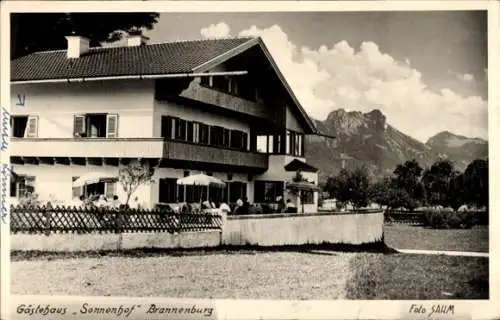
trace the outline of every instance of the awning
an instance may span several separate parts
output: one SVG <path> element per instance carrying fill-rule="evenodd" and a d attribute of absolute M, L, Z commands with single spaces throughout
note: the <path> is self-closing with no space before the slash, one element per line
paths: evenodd
<path fill-rule="evenodd" d="M 203 174 L 195 174 L 197 175 L 193 175 L 178 179 L 177 182 L 178 185 L 197 185 L 206 186 L 213 185 L 223 187 L 226 185 L 223 181 L 217 178 Z"/>
<path fill-rule="evenodd" d="M 298 190 L 319 191 L 322 189 L 315 185 L 310 183 L 300 182 L 288 182 L 286 183 L 286 187 L 287 189 Z"/>
<path fill-rule="evenodd" d="M 101 182 L 117 182 L 119 179 L 115 176 L 109 173 L 101 172 L 90 172 L 81 176 L 74 181 L 73 182 L 73 187 L 80 187 Z"/>
<path fill-rule="evenodd" d="M 305 172 L 316 172 L 319 170 L 318 169 L 304 162 L 297 159 L 294 159 L 284 167 L 285 169 L 285 171 L 300 171 L 298 170 Z"/>

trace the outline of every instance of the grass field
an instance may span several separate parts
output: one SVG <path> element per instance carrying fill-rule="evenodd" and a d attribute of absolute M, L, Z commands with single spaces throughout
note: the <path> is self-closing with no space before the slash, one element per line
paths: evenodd
<path fill-rule="evenodd" d="M 347 299 L 387 299 L 402 300 L 413 299 L 417 300 L 436 299 L 489 299 L 489 283 L 488 258 L 427 255 L 381 254 L 366 253 L 357 255 L 351 261 L 352 277 L 347 283 Z"/>
<path fill-rule="evenodd" d="M 248 251 L 241 252 L 216 252 L 207 253 L 193 252 L 184 254 L 146 253 L 141 257 L 140 250 L 131 255 L 116 253 L 106 256 L 91 255 L 45 256 L 14 255 L 12 262 L 12 293 L 20 294 L 127 296 L 156 296 L 180 298 L 321 300 L 346 299 L 475 299 L 488 297 L 488 258 L 424 255 L 334 252 L 330 251 L 277 252 Z"/>
<path fill-rule="evenodd" d="M 384 225 L 384 238 L 387 245 L 392 248 L 401 249 L 436 250 L 463 251 L 482 252 L 488 252 L 489 246 L 489 229 L 484 227 L 471 229 L 441 230 L 425 228 L 420 226 L 398 225 Z"/>
<path fill-rule="evenodd" d="M 346 282 L 350 275 L 349 261 L 356 255 L 348 253 L 281 252 L 251 252 L 244 254 L 237 253 L 176 256 L 157 255 L 145 257 L 107 256 L 99 258 L 44 258 L 12 261 L 12 293 L 19 294 L 129 296 L 155 296 L 185 298 L 280 299 L 341 299 L 345 297 Z"/>

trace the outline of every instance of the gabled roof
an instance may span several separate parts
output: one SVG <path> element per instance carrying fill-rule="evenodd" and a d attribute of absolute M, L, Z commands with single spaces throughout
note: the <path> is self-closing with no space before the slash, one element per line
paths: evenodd
<path fill-rule="evenodd" d="M 88 52 L 77 58 L 68 59 L 64 50 L 37 52 L 16 59 L 11 62 L 11 82 L 20 81 L 58 79 L 84 78 L 114 76 L 153 75 L 188 73 L 200 66 L 252 40 L 252 38 L 234 38 L 232 39 L 203 40 L 172 42 L 132 47 L 92 48 Z"/>
<path fill-rule="evenodd" d="M 294 159 L 284 167 L 285 171 L 297 171 L 312 172 L 316 172 L 319 170 L 318 169 L 304 162 L 297 159 Z"/>
<path fill-rule="evenodd" d="M 18 82 L 44 80 L 65 80 L 83 78 L 87 79 L 126 76 L 154 76 L 197 73 L 205 72 L 219 64 L 255 46 L 259 46 L 269 61 L 291 98 L 311 133 L 317 133 L 316 127 L 299 102 L 264 43 L 260 37 L 247 37 L 243 38 L 213 39 L 171 42 L 130 47 L 121 47 L 91 48 L 88 52 L 77 58 L 68 59 L 64 50 L 37 52 L 21 57 L 11 61 L 11 82 Z"/>

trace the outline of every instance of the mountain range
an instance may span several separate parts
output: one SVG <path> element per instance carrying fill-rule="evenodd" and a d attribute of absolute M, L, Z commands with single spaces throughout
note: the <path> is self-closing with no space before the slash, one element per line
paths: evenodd
<path fill-rule="evenodd" d="M 332 139 L 321 136 L 308 136 L 306 146 L 306 161 L 320 170 L 320 180 L 324 181 L 327 177 L 338 173 L 342 167 L 353 168 L 365 165 L 375 177 L 385 176 L 393 172 L 396 166 L 407 160 L 416 159 L 422 167 L 427 167 L 439 159 L 450 159 L 454 164 L 456 169 L 463 171 L 471 161 L 477 158 L 486 158 L 488 154 L 488 141 L 477 138 L 471 138 L 454 134 L 448 131 L 440 132 L 430 138 L 424 143 L 404 133 L 387 123 L 386 116 L 379 110 L 373 110 L 367 113 L 356 111 L 347 112 L 343 109 L 339 109 L 330 113 L 325 121 L 314 120 L 316 126 L 321 134 L 336 137 Z"/>

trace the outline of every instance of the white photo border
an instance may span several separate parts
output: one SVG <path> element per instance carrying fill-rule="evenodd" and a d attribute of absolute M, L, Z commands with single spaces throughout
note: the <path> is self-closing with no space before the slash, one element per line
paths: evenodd
<path fill-rule="evenodd" d="M 10 72 L 10 12 L 82 12 L 86 11 L 97 12 L 111 11 L 120 12 L 233 12 L 272 11 L 278 12 L 293 11 L 308 12 L 317 11 L 389 11 L 488 10 L 488 94 L 490 189 L 490 249 L 489 253 L 490 289 L 490 300 L 472 300 L 404 301 L 387 300 L 373 301 L 296 301 L 242 300 L 210 300 L 216 304 L 218 319 L 288 319 L 292 318 L 309 319 L 385 319 L 413 318 L 407 312 L 412 303 L 421 303 L 426 305 L 454 303 L 457 314 L 469 319 L 491 319 L 500 317 L 500 247 L 500 203 L 494 196 L 500 194 L 500 147 L 500 94 L 499 90 L 500 78 L 500 43 L 499 39 L 500 23 L 499 2 L 494 0 L 489 1 L 474 0 L 470 1 L 198 1 L 28 1 L 2 1 L 1 6 L 1 34 L 0 38 L 1 58 L 0 68 L 1 74 L 1 106 L 9 110 L 10 102 L 9 86 Z M 14 319 L 15 304 L 28 300 L 32 303 L 45 302 L 64 304 L 77 304 L 83 301 L 103 301 L 102 297 L 88 296 L 19 296 L 10 294 L 10 257 L 9 220 L 1 224 L 1 278 L 2 290 L 0 295 L 1 319 Z M 133 303 L 139 301 L 186 301 L 177 299 L 155 298 L 106 297 L 107 303 Z M 1 165 L 9 163 L 9 150 L 1 153 Z"/>

